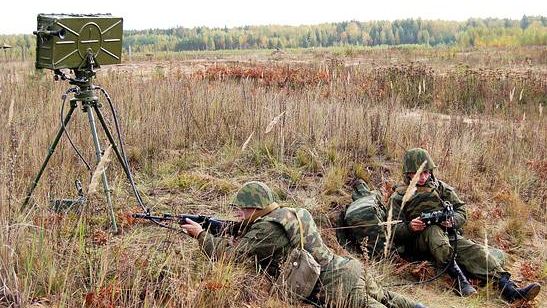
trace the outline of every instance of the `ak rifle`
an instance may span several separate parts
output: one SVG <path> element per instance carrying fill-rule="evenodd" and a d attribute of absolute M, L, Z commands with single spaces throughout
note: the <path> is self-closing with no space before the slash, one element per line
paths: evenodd
<path fill-rule="evenodd" d="M 188 214 L 180 215 L 174 215 L 167 213 L 161 214 L 161 216 L 156 216 L 149 213 L 136 213 L 132 215 L 133 218 L 149 220 L 155 223 L 162 223 L 157 225 L 166 226 L 162 224 L 166 222 L 174 222 L 183 225 L 189 223 L 185 220 L 187 219 L 191 220 L 201 225 L 203 229 L 215 236 L 230 235 L 235 236 L 240 233 L 242 224 L 236 221 L 223 220 L 203 215 L 192 215 Z"/>

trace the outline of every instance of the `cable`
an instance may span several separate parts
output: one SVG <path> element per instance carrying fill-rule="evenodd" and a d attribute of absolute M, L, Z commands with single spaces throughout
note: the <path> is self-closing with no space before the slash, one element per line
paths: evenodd
<path fill-rule="evenodd" d="M 91 172 L 91 168 L 87 161 L 84 158 L 78 149 L 73 142 L 64 123 L 63 117 L 64 115 L 64 108 L 66 101 L 67 95 L 71 93 L 75 93 L 78 92 L 78 88 L 74 87 L 67 90 L 62 96 L 62 102 L 60 112 L 60 119 L 61 125 L 66 136 L 70 144 L 75 151 L 77 155 L 80 159 L 85 165 L 87 169 L 87 170 Z"/>
<path fill-rule="evenodd" d="M 454 242 L 454 246 L 451 258 L 450 259 L 442 270 L 433 277 L 427 280 L 414 282 L 402 283 L 392 284 L 385 286 L 388 287 L 407 286 L 424 284 L 432 282 L 436 280 L 446 273 L 448 269 L 452 264 L 454 262 L 455 262 L 457 251 L 457 244 L 458 240 L 457 233 L 454 228 L 450 228 L 454 233 L 455 238 Z"/>
<path fill-rule="evenodd" d="M 119 124 L 118 117 L 109 94 L 106 90 L 99 86 L 95 86 L 94 89 L 100 90 L 100 91 L 105 97 L 110 107 L 114 121 L 120 149 L 122 161 L 122 166 L 126 171 L 127 176 L 138 203 L 141 208 L 145 214 L 150 215 L 150 209 L 145 206 L 143 201 L 138 190 L 134 181 L 132 173 L 129 167 L 129 165 L 125 151 L 123 140 L 121 134 L 121 130 Z M 153 219 L 149 219 L 157 225 L 164 228 L 178 232 L 182 232 L 181 230 L 170 226 L 160 222 Z"/>
<path fill-rule="evenodd" d="M 121 152 L 120 158 L 122 167 L 125 171 L 138 203 L 142 209 L 144 213 L 150 215 L 150 209 L 145 206 L 138 190 L 135 184 L 126 156 L 120 129 L 116 112 L 109 94 L 103 89 L 101 87 L 92 85 L 93 90 L 98 89 L 101 91 L 107 100 L 112 111 Z M 76 87 L 68 89 L 62 96 L 62 102 L 60 112 L 61 126 L 69 141 L 72 147 L 76 152 L 78 156 L 85 165 L 88 170 L 91 171 L 90 165 L 89 165 L 75 145 L 70 137 L 63 120 L 64 110 L 64 106 L 66 102 L 66 97 L 71 93 L 77 93 L 80 89 L 78 85 L 82 80 L 75 79 L 71 78 L 59 69 L 54 70 L 54 80 L 62 79 L 60 80 L 68 80 L 69 83 L 77 85 Z M 115 141 L 108 131 L 108 128 L 98 109 L 98 105 L 94 106 L 94 107 L 104 128 L 108 134 L 107 134 L 113 146 L 116 146 Z M 181 230 L 162 223 L 158 221 L 151 219 L 156 225 L 178 232 L 182 232 Z M 88 112 L 92 112 L 90 109 Z"/>
<path fill-rule="evenodd" d="M 115 125 L 116 132 L 118 137 L 119 146 L 124 167 L 127 169 L 127 175 L 138 202 L 139 204 L 146 213 L 147 208 L 145 207 L 139 192 L 135 184 L 129 165 L 125 152 L 125 148 L 123 143 L 123 139 L 121 136 L 121 131 L 118 120 L 117 114 L 114 107 L 111 99 L 107 91 L 97 85 L 95 88 L 96 89 L 100 90 L 105 97 L 111 109 Z"/>

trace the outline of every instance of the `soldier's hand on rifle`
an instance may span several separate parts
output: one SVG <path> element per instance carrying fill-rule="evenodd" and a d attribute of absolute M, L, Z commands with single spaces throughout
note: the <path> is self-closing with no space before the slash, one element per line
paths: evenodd
<path fill-rule="evenodd" d="M 201 225 L 187 218 L 186 218 L 184 224 L 181 224 L 181 228 L 189 235 L 194 238 L 197 238 L 199 234 L 203 231 L 203 229 Z"/>
<path fill-rule="evenodd" d="M 453 219 L 450 219 L 446 220 L 442 222 L 441 223 L 442 226 L 446 228 L 452 228 L 454 227 L 454 223 Z"/>
<path fill-rule="evenodd" d="M 420 218 L 419 216 L 411 221 L 409 225 L 410 229 L 414 232 L 419 232 L 423 231 L 426 227 L 426 225 Z"/>

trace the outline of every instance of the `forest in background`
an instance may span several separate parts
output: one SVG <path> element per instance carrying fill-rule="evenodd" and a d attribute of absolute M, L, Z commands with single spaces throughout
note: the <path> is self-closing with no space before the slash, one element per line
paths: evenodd
<path fill-rule="evenodd" d="M 291 26 L 277 25 L 265 25 L 228 28 L 217 28 L 201 27 L 189 28 L 181 27 L 165 29 L 129 30 L 124 31 L 123 45 L 125 51 L 140 52 L 203 50 L 260 49 L 304 48 L 340 46 L 369 46 L 414 44 L 428 46 L 486 47 L 547 45 L 547 16 L 524 16 L 519 20 L 492 18 L 474 18 L 461 22 L 455 21 L 408 19 L 389 21 L 350 21 L 312 25 Z M 32 55 L 36 40 L 32 34 L 0 35 L 0 44 L 5 43 L 17 48 L 10 52 L 20 53 L 22 48 Z"/>

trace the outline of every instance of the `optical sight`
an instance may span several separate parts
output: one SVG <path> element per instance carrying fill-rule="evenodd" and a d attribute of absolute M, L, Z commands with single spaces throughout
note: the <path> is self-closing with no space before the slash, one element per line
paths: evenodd
<path fill-rule="evenodd" d="M 39 69 L 86 69 L 90 64 L 90 54 L 93 59 L 92 64 L 95 68 L 101 65 L 117 64 L 121 63 L 123 27 L 123 18 L 114 17 L 109 14 L 38 14 L 37 19 L 37 31 L 32 32 L 37 36 L 35 67 Z"/>

